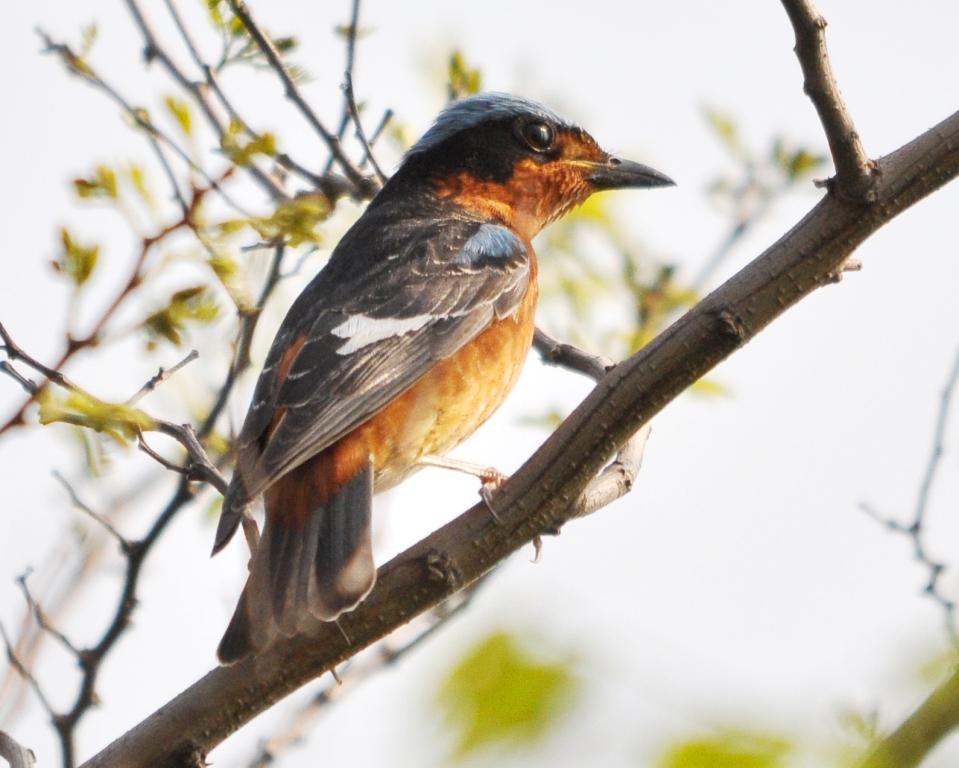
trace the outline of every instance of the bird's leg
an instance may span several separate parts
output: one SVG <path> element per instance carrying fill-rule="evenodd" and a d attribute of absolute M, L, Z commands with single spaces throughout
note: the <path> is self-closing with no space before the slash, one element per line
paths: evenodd
<path fill-rule="evenodd" d="M 258 525 L 254 517 L 245 510 L 242 515 L 241 522 L 242 527 L 250 552 L 250 565 L 251 565 L 259 543 L 260 534 Z"/>
<path fill-rule="evenodd" d="M 417 463 L 421 465 L 448 469 L 471 475 L 480 479 L 481 483 L 479 494 L 495 520 L 501 522 L 491 501 L 493 492 L 499 488 L 509 477 L 505 474 L 492 467 L 464 461 L 443 456 L 425 455 L 420 458 Z"/>

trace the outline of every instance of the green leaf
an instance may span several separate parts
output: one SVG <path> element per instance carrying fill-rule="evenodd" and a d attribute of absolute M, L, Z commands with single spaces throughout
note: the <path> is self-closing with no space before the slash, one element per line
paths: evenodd
<path fill-rule="evenodd" d="M 786 764 L 785 760 L 792 748 L 790 742 L 782 738 L 745 732 L 731 731 L 714 736 L 688 740 L 673 747 L 664 757 L 660 764 L 661 768 L 784 768 Z"/>
<path fill-rule="evenodd" d="M 133 164 L 127 167 L 126 173 L 130 183 L 143 201 L 149 205 L 152 205 L 154 201 L 154 196 L 147 183 L 146 174 L 141 166 Z"/>
<path fill-rule="evenodd" d="M 701 378 L 690 386 L 689 391 L 696 395 L 704 397 L 726 397 L 730 395 L 730 390 L 726 386 L 715 380 L 707 378 Z"/>
<path fill-rule="evenodd" d="M 573 687 L 572 677 L 565 664 L 539 661 L 526 652 L 514 638 L 504 633 L 495 633 L 477 645 L 452 671 L 439 692 L 439 703 L 444 709 L 457 735 L 456 758 L 462 758 L 491 743 L 500 742 L 522 743 L 531 741 L 544 734 L 568 700 Z"/>
<path fill-rule="evenodd" d="M 122 445 L 134 440 L 140 432 L 153 429 L 156 423 L 148 414 L 136 408 L 122 404 L 107 403 L 79 390 L 71 390 L 62 398 L 49 389 L 45 389 L 38 398 L 40 423 L 44 425 L 57 422 L 72 424 L 106 434 Z"/>
<path fill-rule="evenodd" d="M 183 343 L 182 334 L 189 321 L 205 324 L 214 321 L 219 316 L 219 307 L 205 286 L 196 286 L 175 292 L 166 307 L 150 315 L 142 325 L 151 337 L 165 339 L 178 346 Z"/>
<path fill-rule="evenodd" d="M 85 246 L 78 243 L 66 227 L 62 227 L 60 233 L 63 251 L 57 261 L 52 262 L 53 269 L 69 277 L 74 283 L 76 287 L 82 286 L 90 277 L 98 261 L 99 249 L 98 245 Z"/>
<path fill-rule="evenodd" d="M 449 98 L 453 100 L 478 93 L 481 89 L 482 85 L 481 71 L 477 68 L 469 69 L 461 52 L 456 50 L 451 53 L 448 65 L 448 90 Z"/>
<path fill-rule="evenodd" d="M 104 198 L 109 199 L 116 199 L 118 193 L 116 173 L 109 166 L 99 164 L 90 178 L 78 178 L 73 181 L 76 194 L 82 199 Z"/>
<path fill-rule="evenodd" d="M 787 173 L 791 179 L 798 179 L 811 173 L 818 168 L 825 164 L 826 160 L 825 156 L 811 153 L 804 149 L 800 148 L 789 157 L 786 167 Z"/>
<path fill-rule="evenodd" d="M 263 240 L 273 242 L 283 237 L 293 247 L 306 243 L 319 243 L 322 238 L 316 227 L 330 216 L 332 207 L 328 198 L 320 193 L 307 193 L 279 203 L 271 216 L 229 220 L 219 223 L 219 229 L 224 234 L 233 234 L 246 225 L 256 230 Z"/>
<path fill-rule="evenodd" d="M 253 311 L 255 306 L 239 266 L 235 260 L 225 254 L 217 253 L 208 260 L 209 265 L 233 301 L 238 310 L 242 314 Z"/>
<path fill-rule="evenodd" d="M 192 119 L 190 110 L 188 104 L 184 101 L 178 99 L 171 95 L 167 95 L 164 100 L 165 105 L 178 124 L 184 135 L 190 136 L 192 132 Z"/>
<path fill-rule="evenodd" d="M 245 142 L 241 138 L 245 132 L 245 126 L 237 120 L 232 120 L 228 129 L 224 134 L 221 140 L 221 148 L 236 165 L 243 166 L 248 166 L 256 155 L 263 155 L 271 157 L 275 156 L 277 152 L 277 146 L 275 136 L 269 132 L 261 134 Z"/>

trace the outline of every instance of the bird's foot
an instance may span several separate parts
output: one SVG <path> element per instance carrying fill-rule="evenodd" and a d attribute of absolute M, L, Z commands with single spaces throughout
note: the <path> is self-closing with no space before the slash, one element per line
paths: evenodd
<path fill-rule="evenodd" d="M 506 474 L 492 467 L 442 456 L 427 455 L 420 458 L 419 463 L 423 465 L 448 469 L 464 473 L 478 478 L 481 483 L 479 494 L 496 522 L 502 523 L 501 519 L 497 513 L 492 502 L 493 493 L 509 478 Z"/>

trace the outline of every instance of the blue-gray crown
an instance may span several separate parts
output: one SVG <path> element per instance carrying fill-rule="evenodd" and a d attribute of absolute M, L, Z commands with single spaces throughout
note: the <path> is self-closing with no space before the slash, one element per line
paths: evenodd
<path fill-rule="evenodd" d="M 408 150 L 404 159 L 426 152 L 439 145 L 457 133 L 474 127 L 484 122 L 526 116 L 537 118 L 561 127 L 573 127 L 573 125 L 542 105 L 524 98 L 500 92 L 485 92 L 453 102 L 440 113 L 434 123 L 413 147 Z"/>

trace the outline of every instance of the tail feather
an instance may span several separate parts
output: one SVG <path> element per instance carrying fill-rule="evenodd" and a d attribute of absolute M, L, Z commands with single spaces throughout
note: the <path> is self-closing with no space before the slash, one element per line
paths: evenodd
<path fill-rule="evenodd" d="M 247 498 L 239 474 L 236 473 L 225 495 L 212 549 L 211 556 L 215 555 L 224 548 L 234 535 L 244 516 L 253 505 L 255 501 Z"/>
<path fill-rule="evenodd" d="M 308 629 L 318 620 L 329 621 L 358 604 L 372 588 L 375 577 L 371 538 L 371 510 L 373 486 L 373 465 L 366 455 L 346 466 L 333 451 L 319 455 L 279 480 L 267 494 L 267 513 L 264 531 L 252 563 L 251 572 L 235 612 L 217 651 L 222 663 L 231 663 L 265 647 L 278 636 L 290 636 Z"/>

